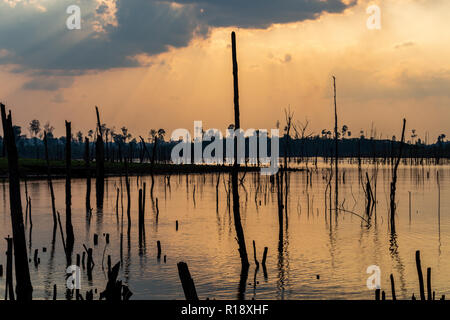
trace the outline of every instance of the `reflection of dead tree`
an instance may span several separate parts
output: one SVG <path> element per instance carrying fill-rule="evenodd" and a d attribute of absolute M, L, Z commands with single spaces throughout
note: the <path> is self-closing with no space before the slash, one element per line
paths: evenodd
<path fill-rule="evenodd" d="M 362 220 L 367 223 L 368 226 L 370 226 L 370 221 L 359 214 L 349 210 L 345 209 L 341 207 L 342 208 L 335 208 L 332 210 L 341 211 L 345 213 L 349 213 L 360 218 Z"/>
<path fill-rule="evenodd" d="M 220 175 L 220 171 L 219 174 L 218 173 L 215 189 L 216 187 L 216 213 L 218 213 L 218 209 L 219 197 L 219 191 Z"/>
<path fill-rule="evenodd" d="M 335 202 L 336 210 L 338 207 L 338 182 L 339 178 L 338 171 L 338 163 L 339 159 L 338 146 L 338 127 L 336 97 L 336 79 L 333 75 L 334 98 L 334 102 L 335 120 L 334 136 L 335 142 Z M 337 215 L 337 210 L 336 213 Z"/>
<path fill-rule="evenodd" d="M 53 243 L 55 240 L 55 234 L 57 226 L 57 220 L 55 204 L 55 198 L 52 180 L 51 177 L 50 164 L 49 159 L 48 148 L 47 133 L 48 132 L 44 131 L 44 138 L 45 156 L 47 167 L 47 179 L 51 197 L 51 201 L 53 218 Z"/>
<path fill-rule="evenodd" d="M 333 176 L 333 172 L 331 168 L 330 170 L 330 174 L 328 179 L 327 180 L 324 199 L 325 199 L 325 214 L 326 216 L 327 208 L 327 191 L 328 193 L 330 208 L 329 217 L 330 227 L 331 229 L 332 217 L 332 205 L 331 201 L 332 195 L 332 188 L 331 183 Z M 328 170 L 327 172 L 327 177 L 328 175 Z"/>
<path fill-rule="evenodd" d="M 391 233 L 395 233 L 395 213 L 396 209 L 395 196 L 396 190 L 397 174 L 397 170 L 401 159 L 403 146 L 404 142 L 404 135 L 405 129 L 406 119 L 403 119 L 403 124 L 402 133 L 399 150 L 399 153 L 394 166 L 393 170 L 392 181 L 390 187 L 390 219 Z"/>
<path fill-rule="evenodd" d="M 324 199 L 325 221 L 327 218 L 327 197 L 329 184 L 328 181 L 329 180 L 328 175 L 328 171 L 326 171 L 326 173 L 324 177 L 323 177 L 327 182 L 325 186 L 326 187 L 324 191 Z"/>
<path fill-rule="evenodd" d="M 366 215 L 369 222 L 372 216 L 373 210 L 375 204 L 375 200 L 372 189 L 370 180 L 367 171 L 366 174 L 366 187 L 363 186 L 365 185 L 362 185 L 366 200 Z"/>

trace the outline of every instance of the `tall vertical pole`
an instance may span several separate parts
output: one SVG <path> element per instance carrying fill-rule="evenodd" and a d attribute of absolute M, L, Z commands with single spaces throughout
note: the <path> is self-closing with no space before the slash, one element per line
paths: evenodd
<path fill-rule="evenodd" d="M 2 122 L 4 134 L 4 140 L 6 144 L 6 149 L 8 157 L 9 185 L 11 219 L 13 238 L 15 272 L 16 282 L 16 296 L 19 301 L 31 300 L 33 288 L 31 283 L 26 245 L 25 234 L 21 201 L 20 182 L 18 155 L 12 124 L 11 111 L 6 117 L 6 110 L 5 105 L 0 103 Z"/>
<path fill-rule="evenodd" d="M 237 151 L 237 140 L 235 136 L 234 141 L 234 154 L 235 162 L 232 171 L 232 180 L 233 202 L 233 209 L 235 226 L 239 247 L 239 251 L 242 265 L 243 269 L 248 269 L 249 263 L 247 254 L 244 234 L 241 222 L 240 213 L 240 204 L 239 200 L 238 183 L 238 174 Z M 234 83 L 234 105 L 235 127 L 235 132 L 240 128 L 239 109 L 238 79 L 238 72 L 236 52 L 236 39 L 235 32 L 232 32 L 231 36 L 232 44 L 233 77 Z"/>
<path fill-rule="evenodd" d="M 66 251 L 67 265 L 71 265 L 71 259 L 74 243 L 74 235 L 71 217 L 71 122 L 65 121 L 66 129 L 66 178 L 65 193 L 66 215 Z"/>
<path fill-rule="evenodd" d="M 335 208 L 337 214 L 338 206 L 338 182 L 339 178 L 338 173 L 338 156 L 339 158 L 338 149 L 338 125 L 337 114 L 336 93 L 336 79 L 334 75 L 333 77 L 334 97 L 334 101 L 335 121 L 335 126 L 334 130 L 335 140 Z"/>

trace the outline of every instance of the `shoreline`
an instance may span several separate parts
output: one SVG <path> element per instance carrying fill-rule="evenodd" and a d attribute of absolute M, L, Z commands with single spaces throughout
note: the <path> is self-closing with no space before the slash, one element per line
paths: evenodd
<path fill-rule="evenodd" d="M 145 175 L 151 175 L 153 170 L 153 175 L 190 174 L 198 174 L 226 172 L 230 172 L 232 167 L 227 165 L 185 164 L 155 163 L 153 169 L 151 163 L 128 163 L 128 176 Z M 19 166 L 20 178 L 33 179 L 47 179 L 47 165 L 45 160 L 41 159 L 19 159 Z M 124 163 L 117 162 L 104 162 L 105 173 L 105 177 L 113 177 L 125 175 L 125 167 Z M 72 178 L 87 178 L 88 176 L 84 160 L 72 160 L 71 174 Z M 51 178 L 57 179 L 66 177 L 65 162 L 60 160 L 57 161 L 53 160 L 50 164 Z M 8 162 L 6 158 L 0 158 L 0 179 L 8 179 Z M 255 166 L 239 166 L 239 172 L 257 172 L 262 168 Z M 91 178 L 95 178 L 96 169 L 95 162 L 90 162 L 89 169 Z M 290 169 L 290 171 L 302 171 L 302 169 Z"/>

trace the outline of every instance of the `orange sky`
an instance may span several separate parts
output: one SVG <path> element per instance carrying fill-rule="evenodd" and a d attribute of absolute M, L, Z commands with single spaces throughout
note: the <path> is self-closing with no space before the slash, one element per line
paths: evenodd
<path fill-rule="evenodd" d="M 233 121 L 233 98 L 230 38 L 231 29 L 237 32 L 241 112 L 241 126 L 245 128 L 274 128 L 277 120 L 284 122 L 283 109 L 290 106 L 297 121 L 310 120 L 310 132 L 320 133 L 323 128 L 333 128 L 332 75 L 336 75 L 339 117 L 339 125 L 347 124 L 355 137 L 363 129 L 368 136 L 373 123 L 377 136 L 389 137 L 400 134 L 402 117 L 406 117 L 408 133 L 414 127 L 422 138 L 427 130 L 432 141 L 441 133 L 450 134 L 447 126 L 450 119 L 450 1 L 397 0 L 393 1 L 359 1 L 357 5 L 337 14 L 325 14 L 315 20 L 273 25 L 265 29 L 232 28 L 213 28 L 206 37 L 195 37 L 185 47 L 171 48 L 166 52 L 155 55 L 142 55 L 138 57 L 143 66 L 130 68 L 113 68 L 71 76 L 55 76 L 59 84 L 59 90 L 27 89 L 23 85 L 32 79 L 28 73 L 12 72 L 18 65 L 0 65 L 0 97 L 13 111 L 13 121 L 24 127 L 33 118 L 39 119 L 43 125 L 47 120 L 55 127 L 57 136 L 63 134 L 64 120 L 72 121 L 73 130 L 86 132 L 95 126 L 95 105 L 100 106 L 102 122 L 117 129 L 126 125 L 133 135 L 147 135 L 150 128 L 165 128 L 167 132 L 180 127 L 193 130 L 193 120 L 202 120 L 205 128 L 213 127 L 223 130 Z M 368 30 L 366 7 L 374 2 L 381 7 L 381 30 Z M 52 84 L 52 76 L 44 79 Z"/>

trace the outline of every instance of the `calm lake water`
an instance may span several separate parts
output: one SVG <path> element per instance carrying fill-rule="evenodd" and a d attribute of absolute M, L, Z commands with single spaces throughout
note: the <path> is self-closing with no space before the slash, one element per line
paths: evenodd
<path fill-rule="evenodd" d="M 255 173 L 247 173 L 240 189 L 241 215 L 250 263 L 245 295 L 247 299 L 374 299 L 374 292 L 366 287 L 368 265 L 378 265 L 381 270 L 381 286 L 390 299 L 390 273 L 394 275 L 398 299 L 410 299 L 413 293 L 418 297 L 419 289 L 415 260 L 415 251 L 420 249 L 424 276 L 428 267 L 432 267 L 432 285 L 438 298 L 443 294 L 450 295 L 450 252 L 448 248 L 450 240 L 449 206 L 450 166 L 400 166 L 397 187 L 397 199 L 396 240 L 392 239 L 388 224 L 390 166 L 378 165 L 376 194 L 377 206 L 369 228 L 358 216 L 340 211 L 337 220 L 333 214 L 330 227 L 329 206 L 325 207 L 325 196 L 327 168 L 322 166 L 312 172 L 310 182 L 306 172 L 291 172 L 287 222 L 280 251 L 277 199 L 275 188 L 271 188 L 269 178 Z M 184 299 L 176 263 L 180 261 L 187 262 L 201 299 L 237 299 L 241 267 L 233 220 L 233 212 L 227 206 L 228 175 L 220 175 L 218 207 L 216 211 L 216 192 L 217 174 L 199 175 L 171 175 L 169 189 L 164 176 L 155 176 L 154 201 L 150 196 L 151 177 L 131 178 L 131 205 L 132 229 L 127 239 L 126 196 L 124 180 L 124 211 L 123 264 L 119 276 L 130 288 L 133 293 L 132 299 Z M 119 177 L 106 178 L 103 211 L 95 209 L 95 179 L 92 183 L 91 204 L 94 208 L 90 224 L 87 223 L 85 208 L 86 180 L 72 179 L 72 220 L 75 234 L 74 261 L 76 253 L 83 253 L 83 244 L 94 249 L 93 281 L 89 283 L 85 270 L 82 270 L 81 293 L 96 287 L 100 293 L 106 286 L 107 255 L 111 255 L 113 264 L 120 261 L 120 225 L 122 210 L 119 199 L 119 217 L 116 216 L 116 195 L 121 183 Z M 34 299 L 52 299 L 53 284 L 57 284 L 59 300 L 64 298 L 66 262 L 58 229 L 54 251 L 51 244 L 53 224 L 49 189 L 46 180 L 28 181 L 28 191 L 32 204 L 32 234 L 30 256 L 38 249 L 41 262 L 37 269 L 30 261 Z M 339 202 L 347 210 L 364 216 L 365 196 L 359 180 L 358 166 L 342 163 L 340 167 Z M 0 186 L 0 232 L 3 238 L 11 233 L 8 184 L 5 180 Z M 145 220 L 145 246 L 140 250 L 138 240 L 138 190 L 145 181 L 147 186 Z M 65 214 L 65 180 L 54 180 L 57 210 L 61 213 L 63 227 Z M 255 280 L 252 240 L 256 240 L 257 256 L 261 262 L 264 247 L 268 247 L 266 279 L 260 267 Z M 157 240 L 161 240 L 162 256 L 167 255 L 167 262 L 157 260 Z M 362 174 L 374 175 L 374 165 L 362 165 Z M 93 233 L 100 234 L 97 247 L 93 243 Z M 6 252 L 6 240 L 1 240 L 0 251 Z M 25 211 L 25 187 L 23 183 L 22 203 Z M 110 233 L 110 244 L 106 245 L 104 233 Z M 6 256 L 1 254 L 0 263 L 6 266 Z M 0 280 L 0 288 L 5 288 L 5 275 Z M 411 221 L 409 217 L 409 191 L 411 195 Z M 156 198 L 158 199 L 159 216 L 156 220 Z M 438 174 L 440 185 L 440 214 L 439 207 Z M 175 220 L 179 220 L 179 231 L 175 227 Z M 104 251 L 104 271 L 101 265 Z M 5 295 L 1 289 L 0 299 Z M 342 179 L 345 171 L 345 184 Z"/>

